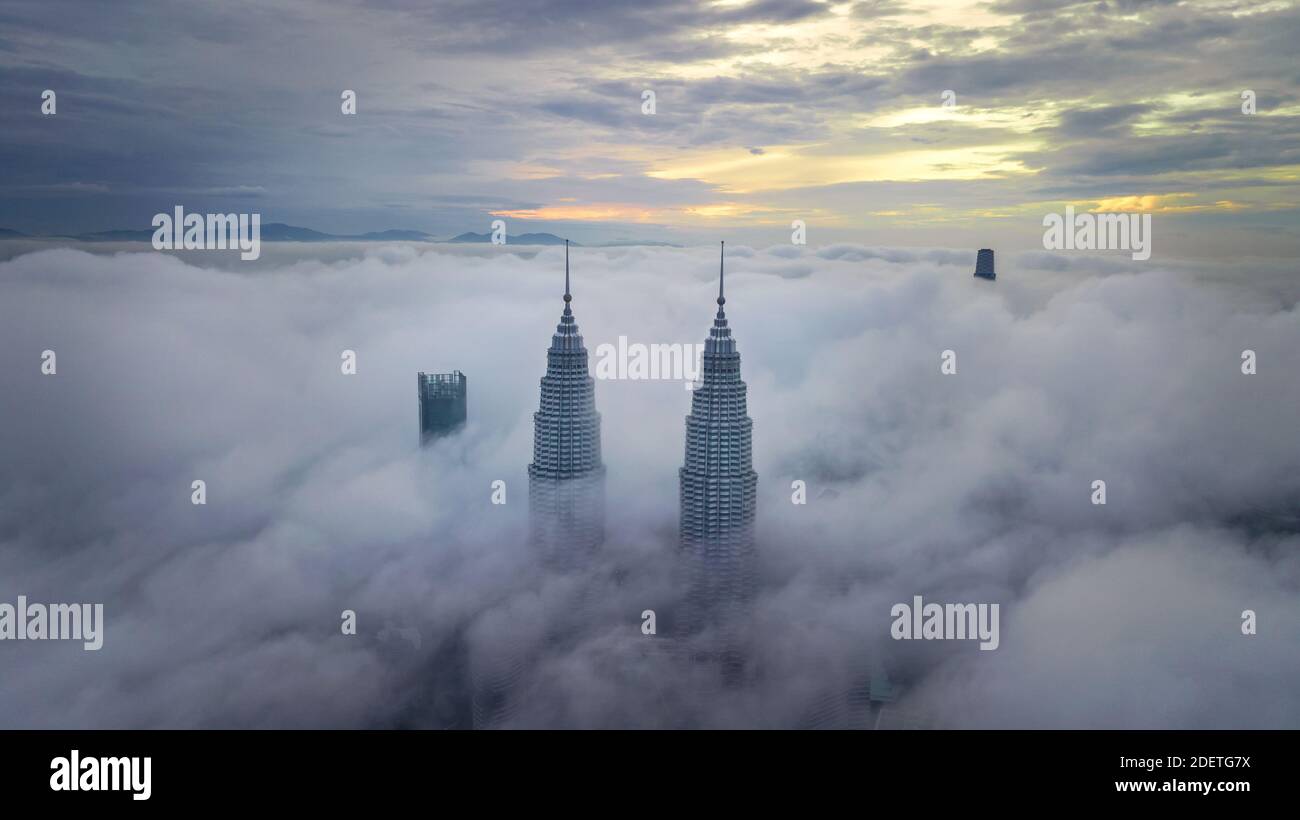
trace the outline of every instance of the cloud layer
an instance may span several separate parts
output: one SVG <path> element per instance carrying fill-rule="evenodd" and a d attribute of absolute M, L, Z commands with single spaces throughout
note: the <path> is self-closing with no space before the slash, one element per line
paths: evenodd
<path fill-rule="evenodd" d="M 1002 258 L 996 284 L 972 280 L 973 254 L 861 247 L 729 249 L 728 304 L 754 420 L 763 591 L 755 607 L 752 654 L 762 678 L 741 694 L 711 695 L 681 678 L 660 637 L 640 634 L 642 609 L 672 610 L 677 481 L 689 395 L 678 382 L 598 381 L 608 473 L 609 533 L 581 635 L 549 644 L 533 633 L 573 601 L 572 581 L 538 576 L 524 544 L 532 417 L 550 335 L 561 308 L 562 249 L 391 245 L 268 246 L 255 266 L 211 254 L 36 252 L 0 262 L 6 297 L 0 307 L 0 601 L 104 602 L 108 633 L 99 653 L 56 642 L 1 642 L 0 725 L 11 727 L 443 726 L 463 722 L 465 657 L 487 657 L 513 639 L 544 648 L 516 726 L 800 725 L 812 701 L 873 665 L 885 665 L 912 707 L 948 726 L 1300 727 L 1300 444 L 1295 293 L 1268 284 L 1081 256 Z M 644 343 L 700 343 L 713 316 L 714 252 L 638 247 L 574 252 L 574 308 L 589 350 L 623 335 Z M 1002 647 L 889 640 L 890 606 L 918 594 L 932 601 L 1001 603 Z M 470 423 L 462 435 L 418 449 L 414 373 L 457 369 L 469 375 Z M 358 612 L 359 635 L 340 635 L 341 610 Z M 1259 635 L 1240 634 L 1243 609 L 1257 611 Z M 357 351 L 358 375 L 340 375 L 342 350 Z M 190 505 L 192 480 L 207 481 L 208 505 Z M 43 349 L 57 351 L 58 375 L 40 375 Z M 957 352 L 958 374 L 940 375 L 941 351 Z M 507 481 L 506 505 L 489 503 L 492 480 Z M 1107 481 L 1107 505 L 1089 503 L 1094 479 Z M 794 480 L 808 482 L 808 505 L 790 503 Z M 1257 352 L 1258 374 L 1241 374 L 1242 350 Z"/>

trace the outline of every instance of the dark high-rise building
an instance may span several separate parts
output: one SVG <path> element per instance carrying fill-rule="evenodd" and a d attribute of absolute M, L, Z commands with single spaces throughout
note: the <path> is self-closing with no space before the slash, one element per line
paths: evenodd
<path fill-rule="evenodd" d="M 604 537 L 604 468 L 601 456 L 601 420 L 594 403 L 594 380 L 589 374 L 588 354 L 571 308 L 569 280 L 568 245 L 566 241 L 564 309 L 547 354 L 547 370 L 540 382 L 540 407 L 534 415 L 535 428 L 533 461 L 529 466 L 530 539 L 545 566 L 561 570 L 578 569 L 585 565 Z"/>
<path fill-rule="evenodd" d="M 983 278 L 991 281 L 996 280 L 996 276 L 994 262 L 994 251 L 990 249 L 980 249 L 977 254 L 977 262 L 974 277 Z"/>
<path fill-rule="evenodd" d="M 466 377 L 459 371 L 447 374 L 427 374 L 421 371 L 416 378 L 418 387 L 421 445 L 426 444 L 434 438 L 453 432 L 464 424 L 467 418 L 467 392 Z"/>
<path fill-rule="evenodd" d="M 755 577 L 754 523 L 756 507 L 756 474 L 752 467 L 752 421 L 747 415 L 747 388 L 740 376 L 740 359 L 724 310 L 723 270 L 720 262 L 718 309 L 704 349 L 701 381 L 693 392 L 691 410 L 686 419 L 685 462 L 679 473 L 680 503 L 680 555 L 685 575 L 686 604 L 679 632 L 688 634 L 718 623 L 733 622 L 752 596 Z M 731 653 L 730 642 L 724 638 L 723 653 Z"/>

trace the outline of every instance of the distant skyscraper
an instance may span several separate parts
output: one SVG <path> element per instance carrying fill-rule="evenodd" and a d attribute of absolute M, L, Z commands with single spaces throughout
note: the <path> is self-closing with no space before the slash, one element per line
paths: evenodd
<path fill-rule="evenodd" d="M 980 249 L 977 254 L 977 264 L 974 276 L 992 281 L 996 279 L 994 260 L 994 251 L 990 249 Z"/>
<path fill-rule="evenodd" d="M 566 241 L 566 276 L 563 313 L 547 353 L 547 371 L 540 381 L 540 408 L 534 415 L 535 428 L 533 461 L 529 466 L 530 537 L 545 566 L 563 571 L 583 567 L 604 538 L 604 468 L 601 458 L 600 417 L 594 406 L 594 379 L 589 375 L 588 356 L 571 308 L 569 280 L 568 245 Z"/>
<path fill-rule="evenodd" d="M 753 530 L 756 505 L 756 474 L 752 468 L 752 421 L 747 415 L 746 386 L 740 377 L 740 358 L 724 312 L 723 270 L 720 262 L 718 310 L 703 352 L 702 380 L 693 392 L 691 412 L 686 419 L 685 462 L 679 473 L 680 499 L 680 549 L 686 584 L 686 604 L 680 631 L 689 634 L 717 622 L 734 620 L 752 595 L 755 581 L 755 552 Z"/>
<path fill-rule="evenodd" d="M 419 372 L 417 379 L 419 401 L 420 433 L 421 444 L 426 444 L 434 438 L 454 431 L 465 423 L 467 416 L 467 390 L 466 377 L 459 371 L 447 374 L 429 374 Z"/>

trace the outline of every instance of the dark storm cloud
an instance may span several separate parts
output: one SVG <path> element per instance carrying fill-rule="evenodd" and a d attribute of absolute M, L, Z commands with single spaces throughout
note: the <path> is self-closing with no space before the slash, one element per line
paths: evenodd
<path fill-rule="evenodd" d="M 750 119 L 749 128 L 778 128 L 786 114 L 830 109 L 851 100 L 856 106 L 868 106 L 873 95 L 886 85 L 886 79 L 844 71 L 805 72 L 781 71 L 734 77 L 718 77 L 686 83 L 676 79 L 649 79 L 639 82 L 608 82 L 586 85 L 561 98 L 543 103 L 540 108 L 546 112 L 627 130 L 641 129 L 650 134 L 699 122 L 716 111 L 741 112 Z M 643 116 L 638 103 L 645 88 L 655 90 L 659 110 L 654 117 Z M 734 139 L 733 130 L 711 121 L 710 125 L 720 139 Z"/>
<path fill-rule="evenodd" d="M 897 86 L 904 93 L 933 93 L 935 89 L 960 89 L 984 103 L 1006 98 L 1012 94 L 1043 93 L 1045 89 L 1073 84 L 1099 84 L 1123 75 L 1128 67 L 1138 62 L 1137 58 L 1116 60 L 1113 56 L 1099 54 L 1080 43 L 1040 49 L 1033 53 L 934 58 L 927 54 L 911 62 L 898 79 Z"/>
<path fill-rule="evenodd" d="M 772 24 L 795 22 L 827 13 L 831 4 L 817 0 L 754 0 L 743 5 L 733 6 L 718 10 L 718 20 L 725 24 L 767 23 Z"/>
<path fill-rule="evenodd" d="M 1128 104 L 1103 107 L 1071 110 L 1063 113 L 1057 128 L 1058 132 L 1067 137 L 1076 137 L 1091 136 L 1130 124 L 1134 119 L 1151 110 L 1151 106 L 1140 104 Z"/>
<path fill-rule="evenodd" d="M 1081 174 L 1091 176 L 1130 175 L 1143 178 L 1175 171 L 1264 168 L 1293 163 L 1300 157 L 1300 151 L 1284 129 L 1271 133 L 1266 129 L 1253 132 L 1243 128 L 1226 129 L 1219 131 L 1181 136 L 1148 136 L 1139 141 L 1105 139 L 1080 143 L 1063 143 L 1051 153 L 1057 155 L 1049 162 L 1044 157 L 1033 154 L 1027 156 L 1027 161 L 1035 165 L 1049 164 L 1054 175 Z"/>
<path fill-rule="evenodd" d="M 679 47 L 673 44 L 694 41 L 701 30 L 749 24 L 777 24 L 795 22 L 828 13 L 829 5 L 811 0 L 758 0 L 735 6 L 718 7 L 684 0 L 617 0 L 592 4 L 583 0 L 491 0 L 457 0 L 432 5 L 410 0 L 367 0 L 360 5 L 379 13 L 396 13 L 426 20 L 430 24 L 415 36 L 456 51 L 521 52 L 555 49 L 585 50 L 591 47 L 619 47 L 657 41 L 656 46 Z"/>
<path fill-rule="evenodd" d="M 1055 12 L 1072 8 L 1081 7 L 1093 10 L 1132 12 L 1179 4 L 1180 0 L 998 0 L 990 4 L 990 9 L 997 12 L 1011 14 L 1037 14 Z"/>
<path fill-rule="evenodd" d="M 785 70 L 730 77 L 718 77 L 686 83 L 678 79 L 647 79 L 640 82 L 606 82 L 571 89 L 565 94 L 544 101 L 537 107 L 540 112 L 610 129 L 609 138 L 618 140 L 633 134 L 638 139 L 667 146 L 747 145 L 755 136 L 769 144 L 786 144 L 822 140 L 831 134 L 830 119 L 846 108 L 869 110 L 886 98 L 887 79 L 846 71 L 832 70 L 813 73 Z M 645 117 L 639 108 L 643 90 L 652 89 L 656 95 L 657 115 Z"/>
<path fill-rule="evenodd" d="M 627 105 L 611 105 L 608 99 L 577 100 L 569 98 L 549 102 L 539 105 L 541 111 L 563 117 L 591 122 L 613 128 L 629 126 L 640 122 L 640 111 L 630 111 Z M 660 120 L 644 120 L 651 125 Z"/>
<path fill-rule="evenodd" d="M 102 651 L 9 641 L 0 722 L 7 726 L 444 726 L 456 713 L 466 654 L 484 663 L 523 640 L 538 656 L 515 725 L 654 726 L 696 721 L 725 725 L 797 726 L 817 700 L 879 662 L 937 724 L 967 726 L 1300 726 L 1297 533 L 1285 524 L 1300 504 L 1299 387 L 1288 365 L 1299 342 L 1294 277 L 1286 300 L 1252 274 L 1213 282 L 1194 272 L 1079 255 L 1001 256 L 996 286 L 971 280 L 971 252 L 857 247 L 733 249 L 727 305 L 743 359 L 758 469 L 762 592 L 755 607 L 752 655 L 765 675 L 742 693 L 702 696 L 659 637 L 639 633 L 641 609 L 671 614 L 677 591 L 671 577 L 683 419 L 689 396 L 679 382 L 597 382 L 611 514 L 584 632 L 546 651 L 539 626 L 572 616 L 573 582 L 535 575 L 525 544 L 526 465 L 545 345 L 558 317 L 562 250 L 440 246 L 268 244 L 256 265 L 204 255 L 46 251 L 1 262 L 0 405 L 0 600 L 104 601 L 108 627 Z M 574 307 L 589 350 L 624 335 L 648 342 L 700 342 L 714 310 L 716 251 L 643 248 L 575 251 Z M 932 600 L 1001 602 L 1003 646 L 994 653 L 938 642 L 917 647 L 888 641 L 889 606 L 919 593 Z M 455 368 L 471 376 L 470 427 L 427 451 L 416 446 L 412 372 Z M 1244 638 L 1237 627 L 1242 608 L 1260 612 L 1261 635 Z M 958 351 L 959 375 L 938 375 L 941 350 Z M 360 615 L 355 639 L 338 633 L 343 608 Z M 358 375 L 339 374 L 340 350 L 358 351 Z M 40 375 L 40 350 L 57 350 L 58 375 Z M 1094 478 L 1110 484 L 1105 508 L 1088 503 Z M 208 505 L 189 504 L 192 479 L 208 481 Z M 1258 351 L 1259 374 L 1241 375 L 1239 352 Z M 808 481 L 809 505 L 790 504 L 792 480 Z M 495 478 L 508 481 L 508 504 L 488 503 Z M 1177 692 L 1152 709 L 1151 691 Z M 1224 679 L 1249 697 L 1225 697 Z"/>
<path fill-rule="evenodd" d="M 1112 36 L 1105 40 L 1106 47 L 1118 50 L 1140 49 L 1145 50 L 1166 50 L 1181 47 L 1198 46 L 1207 40 L 1216 40 L 1233 36 L 1241 32 L 1242 26 L 1235 20 L 1215 17 L 1189 20 L 1171 19 L 1144 28 L 1139 32 L 1125 36 Z"/>
<path fill-rule="evenodd" d="M 1285 59 L 1282 43 L 1300 24 L 1300 10 L 1285 7 L 1268 14 L 1234 18 L 1221 12 L 1182 5 L 1166 9 L 1159 3 L 1124 10 L 1103 3 L 1063 4 L 1045 16 L 1024 18 L 994 30 L 1005 45 L 995 52 L 970 55 L 953 46 L 937 60 L 929 51 L 914 58 L 901 79 L 901 89 L 964 88 L 988 101 L 1029 94 L 1097 102 L 1099 97 L 1131 105 L 1135 91 L 1153 95 L 1168 92 L 1171 85 L 1203 92 L 1221 85 L 1225 76 L 1262 77 L 1286 76 L 1295 70 Z M 995 11 L 1018 11 L 994 6 Z"/>

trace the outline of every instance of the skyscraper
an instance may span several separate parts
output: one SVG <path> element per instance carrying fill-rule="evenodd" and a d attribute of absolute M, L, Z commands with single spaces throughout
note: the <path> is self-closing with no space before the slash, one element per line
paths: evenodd
<path fill-rule="evenodd" d="M 680 554 L 686 589 L 686 604 L 679 632 L 689 634 L 715 624 L 733 623 L 751 597 L 755 580 L 755 552 L 753 532 L 756 504 L 756 474 L 752 468 L 752 421 L 747 415 L 747 387 L 740 377 L 740 359 L 724 310 L 724 259 L 720 264 L 718 310 L 703 352 L 702 380 L 693 392 L 691 410 L 686 419 L 685 462 L 679 473 L 680 499 Z M 726 645 L 721 649 L 729 654 L 733 647 Z"/>
<path fill-rule="evenodd" d="M 996 276 L 994 262 L 994 251 L 990 249 L 980 249 L 977 253 L 977 263 L 974 277 L 983 278 L 991 281 L 996 280 Z"/>
<path fill-rule="evenodd" d="M 589 374 L 588 355 L 572 311 L 569 281 L 568 244 L 566 240 L 564 309 L 547 354 L 547 371 L 540 381 L 540 408 L 534 415 L 535 427 L 533 461 L 529 466 L 530 538 L 545 567 L 564 571 L 583 567 L 604 538 L 604 468 L 601 458 L 600 415 L 595 411 L 594 380 Z"/>
<path fill-rule="evenodd" d="M 467 388 L 466 377 L 459 371 L 447 374 L 427 374 L 421 371 L 417 377 L 417 387 L 419 399 L 420 435 L 421 445 L 426 444 L 435 437 L 452 432 L 464 424 L 467 417 Z"/>

